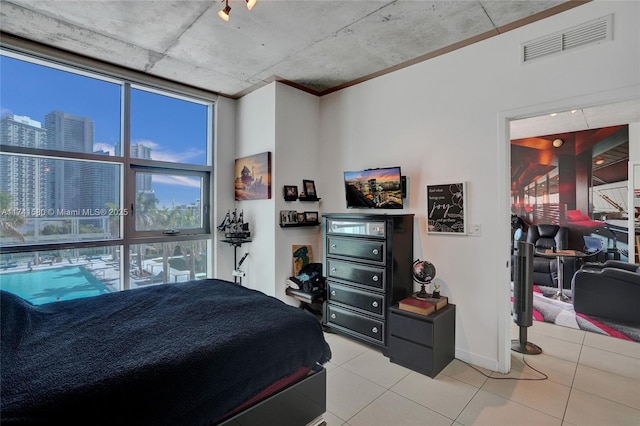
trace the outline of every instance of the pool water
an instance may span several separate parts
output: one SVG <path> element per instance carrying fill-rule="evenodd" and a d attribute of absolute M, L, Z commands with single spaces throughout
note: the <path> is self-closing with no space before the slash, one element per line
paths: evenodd
<path fill-rule="evenodd" d="M 0 274 L 0 289 L 13 293 L 37 305 L 57 301 L 88 297 L 111 292 L 108 288 L 88 271 L 80 266 L 71 266 L 69 267 L 55 268 L 4 274 Z"/>

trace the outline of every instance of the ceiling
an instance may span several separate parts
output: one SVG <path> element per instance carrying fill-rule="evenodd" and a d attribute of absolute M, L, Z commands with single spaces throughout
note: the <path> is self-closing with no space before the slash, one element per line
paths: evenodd
<path fill-rule="evenodd" d="M 450 1 L 404 0 L 348 0 L 336 1 L 314 0 L 259 0 L 252 10 L 248 11 L 243 0 L 229 0 L 230 22 L 225 22 L 216 15 L 225 5 L 220 1 L 120 1 L 39 1 L 1 0 L 0 17 L 2 34 L 16 36 L 230 97 L 237 98 L 275 80 L 282 81 L 314 94 L 323 95 L 374 77 L 442 54 L 580 5 L 586 1 L 544 0 L 525 1 L 465 0 Z"/>
<path fill-rule="evenodd" d="M 486 0 L 429 1 L 425 0 L 259 0 L 253 10 L 247 11 L 244 0 L 228 0 L 232 9 L 228 23 L 216 16 L 225 4 L 218 0 L 192 1 L 157 0 L 131 1 L 116 0 L 100 1 L 91 0 L 47 1 L 0 0 L 0 28 L 4 40 L 15 36 L 226 96 L 238 98 L 275 80 L 281 81 L 320 96 L 415 63 L 420 62 L 580 5 L 587 1 L 513 0 L 504 1 Z M 512 121 L 511 139 L 583 130 L 640 121 L 640 101 L 581 109 L 576 113 L 560 113 L 557 117 L 541 116 Z"/>

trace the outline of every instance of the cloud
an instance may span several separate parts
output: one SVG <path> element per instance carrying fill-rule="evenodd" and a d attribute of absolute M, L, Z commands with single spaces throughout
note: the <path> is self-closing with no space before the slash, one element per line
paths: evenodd
<path fill-rule="evenodd" d="M 99 150 L 106 151 L 108 152 L 110 156 L 115 156 L 115 147 L 116 146 L 105 143 L 94 143 L 94 152 Z"/>
<path fill-rule="evenodd" d="M 152 178 L 154 183 L 165 184 L 175 186 L 183 186 L 195 188 L 201 188 L 201 181 L 200 179 L 187 176 L 177 175 L 154 174 Z"/>
<path fill-rule="evenodd" d="M 151 140 L 137 140 L 132 142 L 133 145 L 137 144 L 145 146 L 151 149 L 151 160 L 170 162 L 185 163 L 194 163 L 194 160 L 206 153 L 206 151 L 201 149 L 189 148 L 184 151 L 177 152 L 166 149 L 161 145 Z"/>

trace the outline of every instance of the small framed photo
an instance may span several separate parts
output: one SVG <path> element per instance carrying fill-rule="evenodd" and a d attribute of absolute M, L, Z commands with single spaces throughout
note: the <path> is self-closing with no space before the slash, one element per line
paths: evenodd
<path fill-rule="evenodd" d="M 303 187 L 306 199 L 307 198 L 317 198 L 317 195 L 314 181 L 310 180 L 303 180 Z"/>
<path fill-rule="evenodd" d="M 318 223 L 318 212 L 316 211 L 312 211 L 314 212 L 304 212 L 305 222 L 310 223 Z"/>
<path fill-rule="evenodd" d="M 293 185 L 285 185 L 284 188 L 284 197 L 285 201 L 293 201 L 297 200 L 298 196 L 298 190 L 297 186 Z"/>
<path fill-rule="evenodd" d="M 295 224 L 298 223 L 298 215 L 296 211 L 290 210 L 284 210 L 280 211 L 280 223 L 283 225 L 291 224 Z"/>
<path fill-rule="evenodd" d="M 297 219 L 298 223 L 304 223 L 306 221 L 305 214 L 304 212 L 301 212 L 297 213 Z"/>

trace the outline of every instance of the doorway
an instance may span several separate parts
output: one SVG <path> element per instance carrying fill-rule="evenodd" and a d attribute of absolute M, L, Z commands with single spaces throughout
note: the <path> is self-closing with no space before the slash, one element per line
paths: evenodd
<path fill-rule="evenodd" d="M 506 210 L 511 204 L 511 140 L 536 135 L 549 135 L 582 131 L 586 126 L 590 129 L 631 124 L 635 126 L 629 135 L 629 144 L 633 147 L 640 146 L 640 98 L 624 99 L 629 94 L 618 92 L 572 100 L 574 105 L 596 105 L 591 107 L 578 108 L 575 113 L 571 105 L 567 104 L 539 107 L 533 106 L 500 114 L 499 120 L 505 122 L 503 145 L 500 153 L 504 158 L 504 191 L 505 195 L 504 206 Z M 501 362 L 508 365 L 510 354 L 510 333 L 509 328 L 512 320 L 511 315 L 505 315 L 504 328 L 501 332 L 501 340 L 504 344 Z M 629 150 L 629 160 L 640 160 L 640 153 L 635 147 Z M 629 255 L 632 261 L 634 251 L 638 249 L 632 241 L 629 248 Z M 581 124 L 575 117 L 587 117 L 587 121 Z M 629 229 L 633 229 L 633 218 L 629 222 Z M 564 116 L 557 111 L 564 111 Z M 511 235 L 504 235 L 510 239 Z M 579 111 L 579 115 L 574 115 Z"/>

